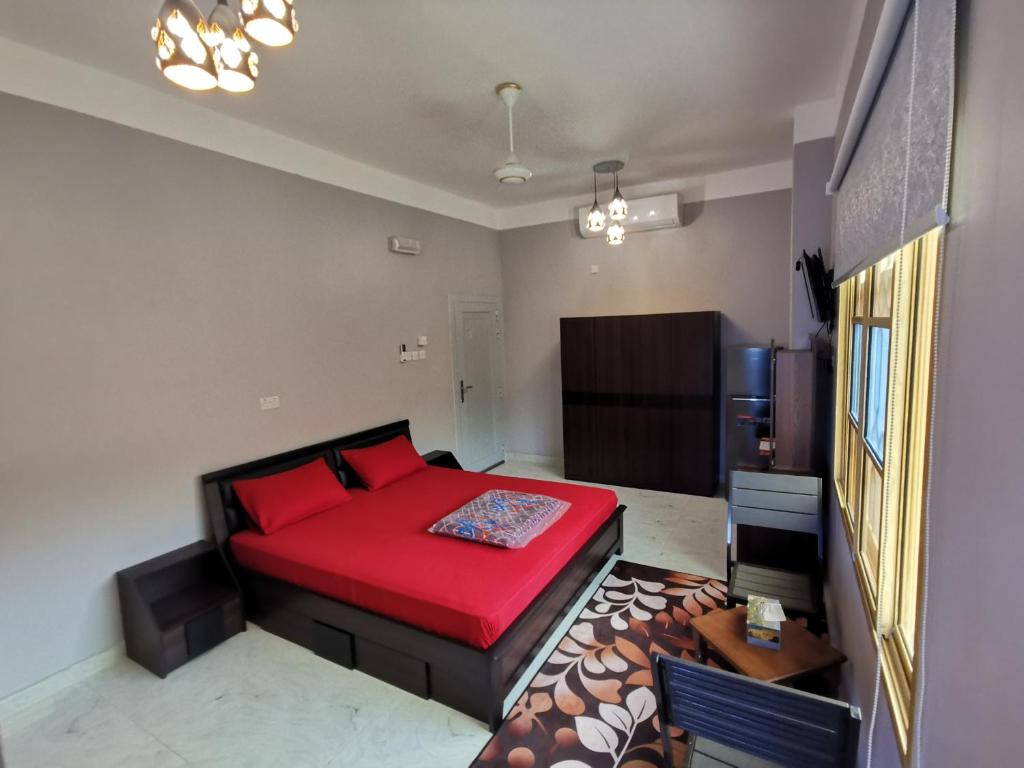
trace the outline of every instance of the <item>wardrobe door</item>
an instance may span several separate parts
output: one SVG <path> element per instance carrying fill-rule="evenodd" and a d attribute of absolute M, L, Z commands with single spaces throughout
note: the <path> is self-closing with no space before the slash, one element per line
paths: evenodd
<path fill-rule="evenodd" d="M 560 323 L 561 329 L 561 357 L 564 473 L 567 479 L 595 480 L 594 453 L 594 427 L 591 400 L 594 390 L 594 320 L 590 318 L 562 318 Z"/>
<path fill-rule="evenodd" d="M 719 325 L 718 312 L 676 314 L 673 343 L 679 357 L 684 363 L 678 370 L 676 394 L 678 406 L 674 418 L 673 440 L 672 485 L 680 492 L 702 495 L 712 495 L 717 485 L 719 403 L 718 393 L 719 367 L 718 348 Z"/>
<path fill-rule="evenodd" d="M 623 331 L 622 317 L 598 317 L 594 319 L 594 382 L 592 400 L 594 471 L 593 479 L 598 482 L 620 485 L 629 485 L 629 477 L 626 471 L 628 456 L 624 439 L 628 415 L 624 406 L 625 399 L 626 373 L 624 358 L 629 342 Z"/>
<path fill-rule="evenodd" d="M 629 340 L 624 345 L 625 390 L 627 394 L 625 435 L 626 473 L 629 485 L 658 490 L 675 490 L 673 480 L 673 456 L 674 416 L 677 405 L 675 396 L 681 362 L 675 350 L 675 315 L 648 315 L 623 318 L 623 337 Z"/>

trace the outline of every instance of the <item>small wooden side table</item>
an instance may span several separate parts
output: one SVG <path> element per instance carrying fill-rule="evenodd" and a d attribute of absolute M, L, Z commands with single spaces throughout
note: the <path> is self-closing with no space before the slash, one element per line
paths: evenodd
<path fill-rule="evenodd" d="M 697 643 L 697 660 L 703 662 L 709 644 L 740 673 L 765 682 L 785 683 L 809 674 L 830 671 L 846 661 L 845 655 L 826 641 L 817 637 L 796 622 L 786 621 L 781 624 L 781 649 L 775 650 L 749 644 L 746 640 L 746 606 L 740 606 L 733 609 L 714 611 L 692 619 L 690 623 Z"/>

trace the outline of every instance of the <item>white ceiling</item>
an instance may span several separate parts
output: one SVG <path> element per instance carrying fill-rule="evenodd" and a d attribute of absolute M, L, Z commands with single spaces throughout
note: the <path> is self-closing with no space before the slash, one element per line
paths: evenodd
<path fill-rule="evenodd" d="M 834 96 L 862 0 L 516 0 L 295 0 L 302 27 L 292 47 L 261 51 L 262 75 L 253 94 L 187 93 L 164 81 L 155 68 L 148 30 L 162 0 L 104 0 L 98 3 L 63 0 L 0 0 L 0 36 L 78 61 L 321 148 L 497 208 L 578 195 L 590 186 L 589 168 L 597 160 L 615 157 L 629 160 L 622 181 L 633 185 L 779 161 L 791 155 L 794 107 Z M 507 153 L 506 112 L 492 90 L 496 83 L 513 78 L 526 88 L 516 110 L 517 150 L 536 176 L 521 188 L 499 185 L 490 174 Z M 200 0 L 207 12 L 215 0 Z"/>

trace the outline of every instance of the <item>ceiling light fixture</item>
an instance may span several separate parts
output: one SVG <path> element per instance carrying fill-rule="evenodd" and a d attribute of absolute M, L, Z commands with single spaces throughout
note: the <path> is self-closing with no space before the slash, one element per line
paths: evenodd
<path fill-rule="evenodd" d="M 521 164 L 519 159 L 514 150 L 513 108 L 522 92 L 522 88 L 519 84 L 512 82 L 506 82 L 498 85 L 495 90 L 507 107 L 508 113 L 509 135 L 509 152 L 503 165 L 494 171 L 494 175 L 501 184 L 521 184 L 529 180 L 533 175 L 530 169 Z"/>
<path fill-rule="evenodd" d="M 194 0 L 165 0 L 150 32 L 156 48 L 156 65 L 163 75 L 176 84 L 191 90 L 209 90 L 218 86 L 225 91 L 240 93 L 251 91 L 260 72 L 260 59 L 253 47 L 252 39 L 271 46 L 286 45 L 292 41 L 299 27 L 292 0 L 219 0 L 207 20 Z"/>
<path fill-rule="evenodd" d="M 292 0 L 241 0 L 241 14 L 246 33 L 259 42 L 272 47 L 278 47 L 290 44 L 299 28 Z"/>
<path fill-rule="evenodd" d="M 618 174 L 624 167 L 624 162 L 619 160 L 607 160 L 593 164 L 594 180 L 594 203 L 587 216 L 587 229 L 592 232 L 599 232 L 603 230 L 606 222 L 606 215 L 601 209 L 597 199 L 597 174 L 613 174 L 615 179 L 614 193 L 613 198 L 608 207 L 608 217 L 612 220 L 606 232 L 606 239 L 609 245 L 621 245 L 625 239 L 625 228 L 620 222 L 625 219 L 628 212 L 628 207 L 618 188 Z"/>
<path fill-rule="evenodd" d="M 238 12 L 231 8 L 226 0 L 218 0 L 218 4 L 209 16 L 210 37 L 218 78 L 218 85 L 224 90 L 237 93 L 252 91 L 259 73 L 259 59 L 243 29 L 243 23 Z"/>
<path fill-rule="evenodd" d="M 192 0 L 165 0 L 151 30 L 151 36 L 156 48 L 156 65 L 163 75 L 176 84 L 191 90 L 210 90 L 218 85 L 217 71 L 212 52 L 205 38 L 210 37 L 210 30 L 199 9 Z"/>
<path fill-rule="evenodd" d="M 587 229 L 592 232 L 599 232 L 603 230 L 605 226 L 605 215 L 600 206 L 597 199 L 597 174 L 595 170 L 593 177 L 594 177 L 594 201 L 587 217 Z"/>

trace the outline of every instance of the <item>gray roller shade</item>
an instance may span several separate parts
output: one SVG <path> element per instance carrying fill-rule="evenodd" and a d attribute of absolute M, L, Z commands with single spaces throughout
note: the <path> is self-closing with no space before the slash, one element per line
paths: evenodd
<path fill-rule="evenodd" d="M 829 192 L 836 194 L 834 244 L 836 285 L 946 220 L 955 72 L 955 0 L 887 0 L 867 65 L 829 184 Z"/>

